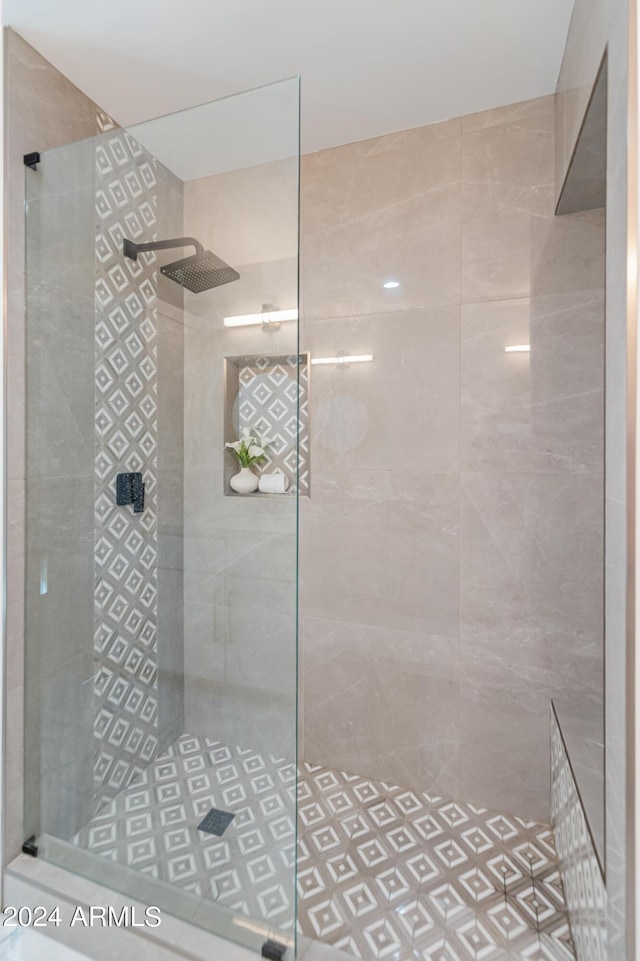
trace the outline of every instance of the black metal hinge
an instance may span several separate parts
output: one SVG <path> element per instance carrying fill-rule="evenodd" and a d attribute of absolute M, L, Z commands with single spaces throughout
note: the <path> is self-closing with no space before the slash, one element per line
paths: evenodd
<path fill-rule="evenodd" d="M 37 166 L 40 162 L 40 153 L 36 151 L 28 153 L 23 156 L 24 165 L 35 171 L 37 170 Z"/>
<path fill-rule="evenodd" d="M 25 841 L 22 846 L 22 852 L 29 855 L 33 857 L 38 857 L 38 847 L 35 842 L 35 835 L 33 835 Z"/>
<path fill-rule="evenodd" d="M 272 940 L 266 940 L 262 946 L 261 954 L 262 958 L 269 959 L 269 961 L 283 961 L 287 950 L 286 946 Z"/>

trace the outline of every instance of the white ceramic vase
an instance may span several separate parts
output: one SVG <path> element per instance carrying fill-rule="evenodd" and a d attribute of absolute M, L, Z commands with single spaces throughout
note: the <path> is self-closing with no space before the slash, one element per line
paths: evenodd
<path fill-rule="evenodd" d="M 242 494 L 252 493 L 258 488 L 259 482 L 258 476 L 248 467 L 242 467 L 239 472 L 231 477 L 229 482 L 232 489 L 236 492 Z"/>

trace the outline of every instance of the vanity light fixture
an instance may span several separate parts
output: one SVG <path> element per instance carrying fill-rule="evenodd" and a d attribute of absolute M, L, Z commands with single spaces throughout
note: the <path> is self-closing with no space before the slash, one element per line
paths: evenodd
<path fill-rule="evenodd" d="M 355 355 L 338 354 L 337 356 L 331 357 L 320 357 L 311 359 L 311 364 L 337 365 L 335 366 L 347 365 L 353 363 L 369 362 L 373 360 L 373 354 Z"/>
<path fill-rule="evenodd" d="M 509 346 L 505 347 L 505 352 L 509 353 L 514 352 L 530 352 L 530 344 L 520 345 Z"/>
<path fill-rule="evenodd" d="M 233 316 L 223 318 L 223 325 L 229 327 L 252 326 L 252 325 L 268 327 L 271 325 L 277 325 L 283 322 L 294 321 L 298 320 L 298 309 L 276 310 L 272 309 L 269 305 L 264 305 L 261 313 Z"/>
<path fill-rule="evenodd" d="M 394 280 L 389 280 L 382 285 L 386 289 L 394 289 L 399 287 L 400 286 L 399 282 L 398 282 Z"/>

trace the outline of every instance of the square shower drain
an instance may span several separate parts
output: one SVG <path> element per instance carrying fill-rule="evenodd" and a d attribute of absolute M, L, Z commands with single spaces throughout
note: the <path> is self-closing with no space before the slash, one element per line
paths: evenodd
<path fill-rule="evenodd" d="M 221 837 L 235 816 L 235 814 L 217 809 L 212 808 L 207 814 L 198 826 L 199 830 Z"/>

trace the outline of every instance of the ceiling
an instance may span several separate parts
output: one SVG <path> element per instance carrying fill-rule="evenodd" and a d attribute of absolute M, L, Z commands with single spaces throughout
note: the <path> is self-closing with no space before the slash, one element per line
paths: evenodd
<path fill-rule="evenodd" d="M 225 0 L 93 0 L 3 0 L 3 19 L 123 126 L 298 74 L 302 77 L 302 150 L 309 152 L 551 93 L 556 86 L 573 0 Z"/>

